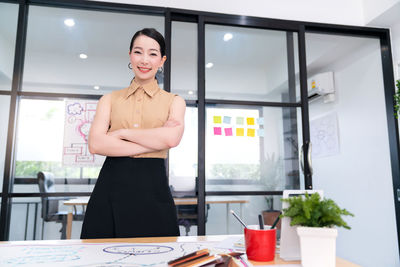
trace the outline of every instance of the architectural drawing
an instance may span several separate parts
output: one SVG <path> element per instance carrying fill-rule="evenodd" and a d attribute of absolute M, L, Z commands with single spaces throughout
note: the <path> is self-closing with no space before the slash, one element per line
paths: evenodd
<path fill-rule="evenodd" d="M 59 267 L 66 266 L 85 267 L 104 266 L 111 267 L 122 266 L 126 267 L 157 266 L 166 266 L 167 262 L 174 259 L 192 252 L 205 248 L 211 248 L 217 243 L 213 242 L 173 243 L 148 243 L 144 244 L 136 243 L 79 243 L 66 245 L 0 245 L 0 266 L 10 267 L 13 266 L 55 266 Z"/>

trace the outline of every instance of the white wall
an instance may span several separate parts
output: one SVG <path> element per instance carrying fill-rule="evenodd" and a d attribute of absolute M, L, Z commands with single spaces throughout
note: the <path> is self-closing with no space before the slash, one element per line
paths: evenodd
<path fill-rule="evenodd" d="M 399 3 L 400 3 L 400 0 L 378 0 L 380 1 L 374 0 L 363 0 L 364 20 L 364 25 L 368 24 L 372 21 L 378 17 L 383 13 L 389 10 L 395 5 Z"/>
<path fill-rule="evenodd" d="M 337 255 L 365 267 L 386 266 L 400 266 L 399 259 L 394 203 L 393 188 L 390 161 L 383 86 L 379 40 L 369 39 L 368 43 L 353 53 L 352 57 L 342 59 L 326 67 L 334 71 L 337 94 L 337 100 L 333 103 L 323 104 L 321 100 L 313 102 L 310 106 L 310 120 L 331 112 L 336 112 L 338 117 L 340 151 L 338 155 L 322 158 L 313 158 L 313 165 L 314 169 L 313 184 L 315 189 L 323 189 L 326 197 L 334 199 L 337 203 L 355 214 L 355 218 L 347 217 L 345 219 L 353 229 L 349 230 L 339 230 L 337 242 Z"/>
<path fill-rule="evenodd" d="M 392 47 L 393 59 L 395 67 L 395 79 L 400 79 L 400 20 L 398 23 L 393 25 L 391 28 Z"/>

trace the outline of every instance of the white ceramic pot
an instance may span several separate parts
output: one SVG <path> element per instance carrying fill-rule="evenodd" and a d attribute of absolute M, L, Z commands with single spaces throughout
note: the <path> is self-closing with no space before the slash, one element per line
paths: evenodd
<path fill-rule="evenodd" d="M 335 228 L 304 227 L 297 227 L 297 232 L 300 240 L 301 262 L 303 267 L 335 267 L 336 259 L 336 245 L 337 229 Z"/>

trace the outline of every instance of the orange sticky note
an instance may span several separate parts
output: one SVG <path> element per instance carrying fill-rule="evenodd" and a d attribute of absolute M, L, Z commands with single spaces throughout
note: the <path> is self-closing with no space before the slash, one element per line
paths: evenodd
<path fill-rule="evenodd" d="M 247 136 L 251 137 L 255 137 L 255 129 L 248 128 L 247 131 Z"/>
<path fill-rule="evenodd" d="M 236 136 L 244 136 L 244 128 L 236 128 Z"/>
<path fill-rule="evenodd" d="M 247 125 L 254 125 L 255 123 L 255 121 L 253 117 L 248 117 L 247 120 Z"/>
<path fill-rule="evenodd" d="M 213 122 L 216 123 L 221 123 L 222 122 L 221 117 L 222 116 L 213 116 Z"/>

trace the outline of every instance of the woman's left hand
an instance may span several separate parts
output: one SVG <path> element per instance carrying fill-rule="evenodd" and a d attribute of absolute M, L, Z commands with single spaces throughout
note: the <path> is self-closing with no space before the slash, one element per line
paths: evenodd
<path fill-rule="evenodd" d="M 117 137 L 115 138 L 121 139 L 125 139 L 123 138 L 123 134 L 122 134 L 124 129 L 120 129 L 110 132 L 108 132 L 107 135 Z"/>

